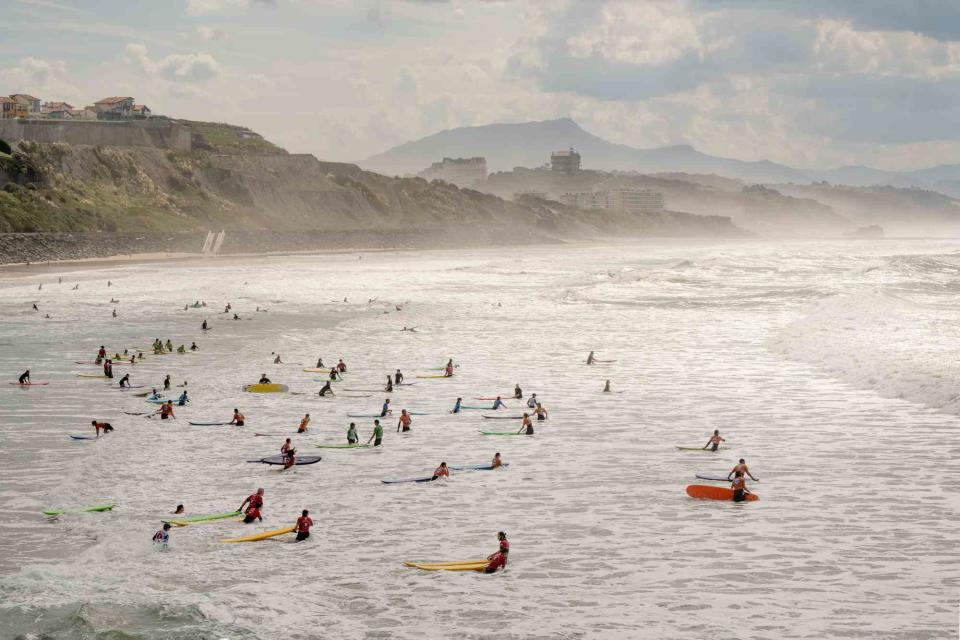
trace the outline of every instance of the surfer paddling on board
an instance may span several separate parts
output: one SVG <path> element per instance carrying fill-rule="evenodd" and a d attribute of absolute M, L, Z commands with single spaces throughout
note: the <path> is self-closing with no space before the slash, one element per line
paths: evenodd
<path fill-rule="evenodd" d="M 716 452 L 718 449 L 721 443 L 726 440 L 720 436 L 719 430 L 714 430 L 713 434 L 703 448 L 705 450 L 709 448 L 712 451 Z"/>
<path fill-rule="evenodd" d="M 314 524 L 312 520 L 309 516 L 309 510 L 304 509 L 301 516 L 298 519 L 295 526 L 296 538 L 296 543 L 307 539 L 310 535 L 309 529 Z"/>
<path fill-rule="evenodd" d="M 18 380 L 21 385 L 30 385 L 30 373 L 29 369 L 19 376 Z"/>
<path fill-rule="evenodd" d="M 743 458 L 740 458 L 738 464 L 734 466 L 728 474 L 727 479 L 730 480 L 732 476 L 738 475 L 738 474 L 742 476 L 745 475 L 749 476 L 753 481 L 760 481 L 755 477 L 753 476 Z"/>
<path fill-rule="evenodd" d="M 483 573 L 495 573 L 498 569 L 502 569 L 506 567 L 510 546 L 505 533 L 501 531 L 497 535 L 499 543 L 499 550 L 486 558 L 490 561 Z"/>

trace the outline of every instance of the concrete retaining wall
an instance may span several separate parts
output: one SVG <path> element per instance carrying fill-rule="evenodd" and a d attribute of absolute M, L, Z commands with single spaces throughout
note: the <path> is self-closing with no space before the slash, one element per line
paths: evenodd
<path fill-rule="evenodd" d="M 189 127 L 164 118 L 146 120 L 124 121 L 76 121 L 33 119 L 0 119 L 0 138 L 10 143 L 22 140 L 27 140 L 44 143 L 63 142 L 75 145 L 133 147 L 149 147 L 186 152 L 191 152 L 191 132 Z"/>

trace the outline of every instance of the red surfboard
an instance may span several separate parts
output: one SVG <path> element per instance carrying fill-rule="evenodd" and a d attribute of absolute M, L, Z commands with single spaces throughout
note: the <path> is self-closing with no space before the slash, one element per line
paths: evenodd
<path fill-rule="evenodd" d="M 688 485 L 686 488 L 687 495 L 693 498 L 704 499 L 733 501 L 733 490 L 729 488 L 703 485 Z M 745 495 L 746 501 L 753 501 L 758 500 L 758 495 L 751 493 Z"/>

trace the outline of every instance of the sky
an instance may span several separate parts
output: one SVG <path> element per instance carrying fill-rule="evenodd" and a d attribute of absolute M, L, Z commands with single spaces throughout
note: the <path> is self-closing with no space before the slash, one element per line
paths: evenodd
<path fill-rule="evenodd" d="M 106 96 L 131 95 L 160 115 L 246 125 L 292 152 L 309 152 L 324 160 L 357 161 L 406 141 L 453 127 L 571 117 L 588 131 L 614 142 L 645 148 L 687 143 L 706 153 L 748 160 L 767 159 L 803 168 L 826 168 L 854 163 L 896 170 L 960 162 L 960 0 L 197 0 L 0 0 L 0 94 L 25 93 L 82 107 Z"/>

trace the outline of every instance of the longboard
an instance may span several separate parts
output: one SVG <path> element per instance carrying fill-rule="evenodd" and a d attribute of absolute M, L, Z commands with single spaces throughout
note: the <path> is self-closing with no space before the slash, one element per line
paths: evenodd
<path fill-rule="evenodd" d="M 732 501 L 734 492 L 729 488 L 704 485 L 688 485 L 686 488 L 687 495 L 693 498 L 727 501 Z M 758 500 L 758 496 L 752 493 L 748 493 L 744 496 L 746 501 L 754 501 Z"/>
<path fill-rule="evenodd" d="M 221 539 L 220 542 L 227 543 L 258 541 L 286 534 L 291 533 L 296 529 L 292 526 L 286 528 L 263 532 L 246 536 L 226 539 Z"/>

